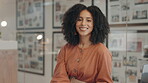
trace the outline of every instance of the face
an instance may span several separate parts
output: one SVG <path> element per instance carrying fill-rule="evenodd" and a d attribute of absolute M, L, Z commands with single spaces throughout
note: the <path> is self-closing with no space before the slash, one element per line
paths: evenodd
<path fill-rule="evenodd" d="M 84 10 L 82 11 L 81 11 L 78 19 L 77 20 L 76 25 L 76 29 L 79 35 L 82 36 L 90 36 L 93 29 L 93 18 L 91 14 L 88 10 Z"/>

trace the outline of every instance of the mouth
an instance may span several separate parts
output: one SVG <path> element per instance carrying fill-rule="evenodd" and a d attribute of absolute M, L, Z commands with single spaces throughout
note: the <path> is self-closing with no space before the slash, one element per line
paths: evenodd
<path fill-rule="evenodd" d="M 82 31 L 85 31 L 89 28 L 85 27 L 80 27 L 79 29 Z"/>

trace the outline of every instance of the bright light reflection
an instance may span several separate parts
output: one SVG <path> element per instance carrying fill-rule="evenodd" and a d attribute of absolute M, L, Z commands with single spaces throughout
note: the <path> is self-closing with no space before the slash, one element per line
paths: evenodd
<path fill-rule="evenodd" d="M 6 27 L 7 26 L 7 22 L 6 21 L 2 21 L 1 24 L 2 27 Z"/>
<path fill-rule="evenodd" d="M 38 35 L 37 38 L 37 40 L 39 40 L 43 38 L 43 35 Z"/>

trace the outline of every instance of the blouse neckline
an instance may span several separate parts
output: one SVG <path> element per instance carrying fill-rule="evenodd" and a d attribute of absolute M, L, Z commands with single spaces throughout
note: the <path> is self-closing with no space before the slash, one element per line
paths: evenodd
<path fill-rule="evenodd" d="M 85 48 L 81 48 L 77 45 L 76 47 L 81 50 L 86 50 L 92 47 L 93 46 L 95 45 L 92 44 L 90 45 L 89 46 Z"/>

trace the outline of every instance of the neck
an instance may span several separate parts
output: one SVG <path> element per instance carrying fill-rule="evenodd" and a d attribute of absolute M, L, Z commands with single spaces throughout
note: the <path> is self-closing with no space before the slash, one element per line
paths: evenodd
<path fill-rule="evenodd" d="M 85 37 L 81 37 L 80 39 L 79 46 L 81 48 L 86 48 L 90 46 L 92 44 L 89 38 Z"/>

